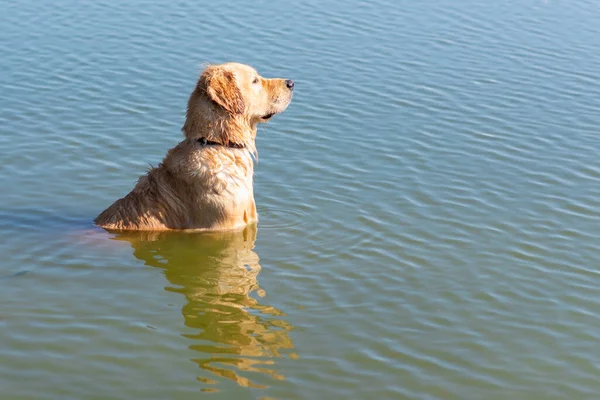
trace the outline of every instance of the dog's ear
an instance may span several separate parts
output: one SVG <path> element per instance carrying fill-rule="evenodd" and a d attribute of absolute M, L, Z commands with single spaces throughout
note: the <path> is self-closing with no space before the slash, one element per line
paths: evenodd
<path fill-rule="evenodd" d="M 221 106 L 231 114 L 243 114 L 245 107 L 241 92 L 236 84 L 235 77 L 232 72 L 218 67 L 210 67 L 205 70 L 200 78 L 199 84 L 199 88 L 205 92 L 211 100 Z"/>

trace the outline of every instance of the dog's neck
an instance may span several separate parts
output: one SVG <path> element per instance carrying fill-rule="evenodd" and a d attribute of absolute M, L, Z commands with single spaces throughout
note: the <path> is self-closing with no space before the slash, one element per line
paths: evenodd
<path fill-rule="evenodd" d="M 246 148 L 246 144 L 242 143 L 238 143 L 232 142 L 223 143 L 216 141 L 209 140 L 205 137 L 202 137 L 196 140 L 200 145 L 205 146 L 223 146 L 236 149 L 242 149 Z"/>
<path fill-rule="evenodd" d="M 213 116 L 206 118 L 205 115 L 198 114 L 191 118 L 187 118 L 182 130 L 188 139 L 199 140 L 203 138 L 210 142 L 228 147 L 241 148 L 246 148 L 255 153 L 256 125 L 247 123 L 246 118 L 225 116 L 221 118 Z"/>

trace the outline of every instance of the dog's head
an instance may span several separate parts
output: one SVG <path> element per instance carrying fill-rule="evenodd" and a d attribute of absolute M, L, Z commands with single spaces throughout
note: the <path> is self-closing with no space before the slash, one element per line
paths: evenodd
<path fill-rule="evenodd" d="M 183 130 L 188 139 L 203 137 L 223 142 L 247 139 L 232 136 L 239 136 L 240 132 L 232 132 L 247 129 L 253 134 L 258 123 L 265 122 L 275 115 L 284 111 L 290 103 L 294 86 L 294 81 L 283 79 L 267 79 L 260 76 L 255 69 L 249 66 L 237 63 L 227 63 L 208 66 L 203 72 L 196 86 L 189 99 L 186 120 Z"/>

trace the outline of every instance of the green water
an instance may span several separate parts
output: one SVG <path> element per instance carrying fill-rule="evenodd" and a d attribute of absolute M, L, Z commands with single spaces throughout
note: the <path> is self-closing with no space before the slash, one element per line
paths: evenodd
<path fill-rule="evenodd" d="M 536 0 L 498 3 L 469 1 L 423 2 L 383 0 L 200 3 L 188 1 L 0 1 L 0 160 L 0 399 L 442 399 L 594 399 L 600 397 L 600 272 L 600 138 L 600 10 L 594 1 L 565 2 Z M 106 206 L 129 191 L 138 178 L 180 140 L 186 102 L 204 62 L 236 61 L 251 64 L 264 76 L 295 79 L 295 97 L 289 109 L 259 129 L 255 187 L 260 223 L 241 232 L 226 234 L 108 234 L 90 223 Z"/>

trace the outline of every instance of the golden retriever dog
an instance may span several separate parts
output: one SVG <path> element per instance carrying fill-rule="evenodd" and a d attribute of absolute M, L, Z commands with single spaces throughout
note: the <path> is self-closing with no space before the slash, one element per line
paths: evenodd
<path fill-rule="evenodd" d="M 162 163 L 140 178 L 131 192 L 111 205 L 94 220 L 95 224 L 108 230 L 228 230 L 239 229 L 258 220 L 253 193 L 253 158 L 256 154 L 255 140 L 257 125 L 284 111 L 291 101 L 294 84 L 292 80 L 262 78 L 252 67 L 237 63 L 207 66 L 201 75 L 189 99 L 183 131 L 185 139 L 168 152 Z"/>

